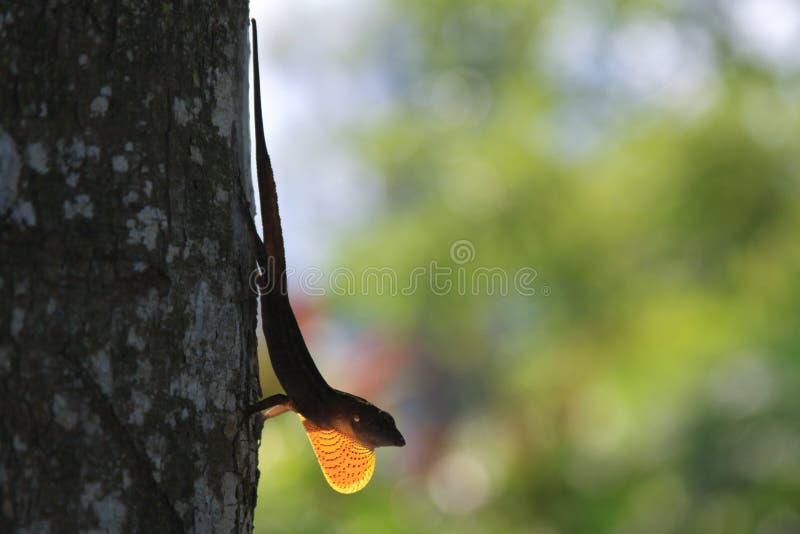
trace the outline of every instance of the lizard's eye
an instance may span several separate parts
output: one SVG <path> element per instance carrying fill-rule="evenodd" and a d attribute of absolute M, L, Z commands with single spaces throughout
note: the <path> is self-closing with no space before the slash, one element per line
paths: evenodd
<path fill-rule="evenodd" d="M 352 417 L 353 422 L 358 423 L 360 421 L 360 417 L 357 415 L 356 415 Z"/>

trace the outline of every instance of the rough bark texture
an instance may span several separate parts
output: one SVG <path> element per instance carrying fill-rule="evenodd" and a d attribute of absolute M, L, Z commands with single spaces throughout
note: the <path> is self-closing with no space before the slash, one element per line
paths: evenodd
<path fill-rule="evenodd" d="M 255 350 L 255 300 L 247 285 L 255 257 L 238 199 L 250 195 L 247 102 L 248 20 L 246 1 L 167 2 L 87 0 L 0 2 L 0 399 L 0 532 L 148 531 L 250 532 L 257 479 L 257 428 L 238 426 L 236 410 L 258 397 Z"/>

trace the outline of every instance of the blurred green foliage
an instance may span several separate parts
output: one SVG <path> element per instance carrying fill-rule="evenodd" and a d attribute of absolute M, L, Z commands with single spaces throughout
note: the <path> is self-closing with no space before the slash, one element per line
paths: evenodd
<path fill-rule="evenodd" d="M 385 179 L 385 202 L 378 219 L 345 240 L 338 261 L 358 272 L 370 266 L 391 266 L 406 281 L 415 267 L 437 264 L 471 274 L 479 267 L 498 267 L 509 273 L 533 266 L 535 295 L 460 292 L 439 294 L 424 282 L 409 296 L 369 294 L 332 299 L 337 320 L 390 337 L 413 356 L 397 382 L 395 414 L 410 446 L 379 451 L 375 480 L 357 496 L 338 496 L 325 485 L 299 424 L 288 416 L 269 423 L 263 438 L 257 532 L 798 532 L 800 526 L 800 71 L 748 45 L 724 2 L 619 1 L 615 2 L 398 1 L 384 27 L 363 29 L 382 51 L 393 107 L 377 119 L 350 131 L 363 157 Z M 451 257 L 452 243 L 469 240 L 476 256 L 463 264 Z"/>

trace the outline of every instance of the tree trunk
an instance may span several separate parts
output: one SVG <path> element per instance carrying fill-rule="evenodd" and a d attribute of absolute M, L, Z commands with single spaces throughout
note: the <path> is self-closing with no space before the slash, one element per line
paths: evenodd
<path fill-rule="evenodd" d="M 180 532 L 238 532 L 251 530 L 257 478 L 256 460 L 258 428 L 239 425 L 235 411 L 258 397 L 255 346 L 256 301 L 247 284 L 255 259 L 240 199 L 251 196 L 247 107 L 248 22 L 246 1 L 161 2 L 88 0 L 80 2 L 0 2 L 0 384 L 0 531 L 46 532 L 105 531 Z"/>

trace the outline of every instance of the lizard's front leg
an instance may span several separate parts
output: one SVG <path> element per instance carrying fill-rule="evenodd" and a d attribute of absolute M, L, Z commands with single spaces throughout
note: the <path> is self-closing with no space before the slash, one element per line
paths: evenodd
<path fill-rule="evenodd" d="M 251 405 L 244 409 L 244 418 L 246 419 L 258 412 L 262 412 L 264 419 L 275 417 L 287 411 L 293 411 L 294 409 L 292 402 L 285 394 L 276 394 L 265 398 Z"/>

